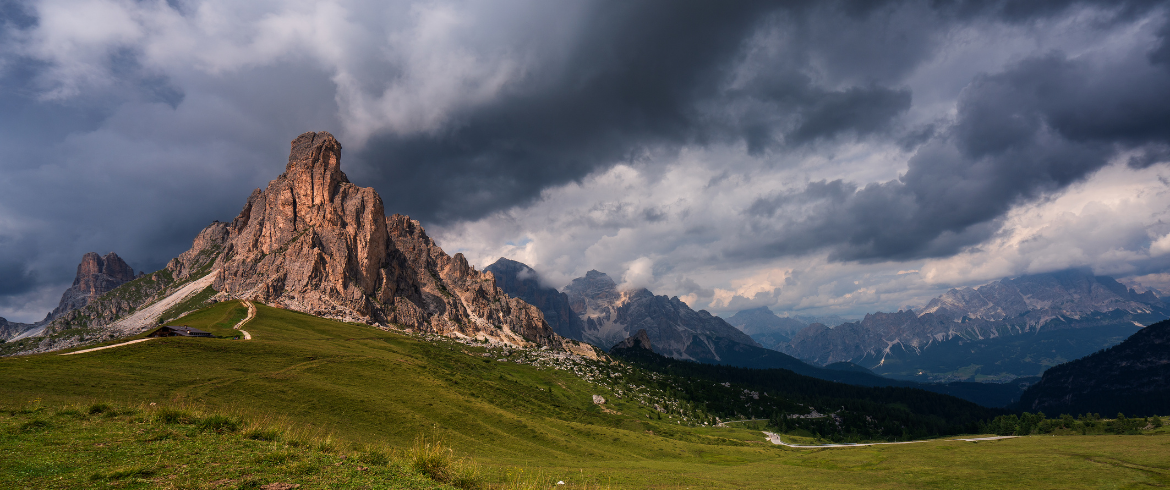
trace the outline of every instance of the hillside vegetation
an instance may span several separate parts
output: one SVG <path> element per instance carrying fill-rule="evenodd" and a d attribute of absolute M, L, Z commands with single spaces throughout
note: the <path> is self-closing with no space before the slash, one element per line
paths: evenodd
<path fill-rule="evenodd" d="M 548 488 L 563 480 L 569 488 L 774 488 L 820 486 L 855 488 L 935 487 L 962 481 L 966 487 L 1008 487 L 1059 488 L 1170 483 L 1170 452 L 1166 435 L 1031 437 L 980 444 L 942 440 L 920 444 L 827 450 L 798 450 L 771 445 L 749 424 L 721 427 L 704 426 L 718 411 L 649 385 L 632 387 L 637 367 L 562 357 L 547 351 L 517 350 L 459 343 L 443 338 L 422 338 L 258 305 L 257 317 L 245 327 L 255 340 L 239 341 L 231 327 L 246 314 L 236 301 L 217 304 L 173 322 L 207 330 L 222 338 L 166 338 L 74 356 L 47 354 L 0 359 L 0 404 L 16 413 L 0 429 L 16 435 L 3 440 L 5 454 L 24 453 L 28 448 L 41 447 L 20 464 L 59 472 L 60 478 L 103 478 L 139 467 L 159 468 L 132 445 L 148 443 L 127 435 L 116 439 L 128 445 L 125 456 L 69 470 L 70 464 L 52 462 L 61 455 L 44 449 L 33 438 L 81 439 L 127 428 L 97 426 L 68 416 L 19 414 L 28 404 L 50 407 L 104 403 L 117 407 L 164 406 L 209 413 L 225 413 L 243 420 L 279 420 L 312 433 L 331 437 L 341 448 L 388 447 L 408 451 L 420 436 L 441 441 L 478 465 L 486 486 Z M 243 430 L 217 439 L 197 434 L 193 439 L 227 448 L 219 464 L 230 468 L 244 464 L 235 455 Z M 322 481 L 281 469 L 303 488 L 345 488 L 349 483 Z M 290 449 L 299 459 L 288 464 L 338 456 Z M 182 451 L 175 454 L 175 465 L 208 463 Z M 36 419 L 48 423 L 43 432 L 15 434 Z M 603 405 L 593 404 L 593 394 L 607 398 Z M 126 425 L 143 415 L 124 415 Z M 243 475 L 223 477 L 246 483 Z M 18 476 L 5 481 L 32 482 Z"/>

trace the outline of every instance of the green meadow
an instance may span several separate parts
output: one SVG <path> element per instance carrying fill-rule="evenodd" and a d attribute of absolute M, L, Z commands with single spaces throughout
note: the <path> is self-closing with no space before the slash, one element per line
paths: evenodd
<path fill-rule="evenodd" d="M 0 359 L 0 486 L 19 488 L 246 488 L 285 482 L 307 488 L 416 488 L 454 484 L 449 480 L 431 478 L 413 463 L 421 439 L 451 447 L 454 460 L 475 467 L 475 477 L 464 487 L 525 488 L 1133 488 L 1170 485 L 1170 431 L 1166 428 L 1131 436 L 1037 436 L 978 443 L 943 440 L 914 444 L 847 448 L 793 449 L 770 444 L 751 423 L 719 427 L 696 426 L 677 417 L 658 419 L 646 405 L 616 395 L 624 367 L 606 362 L 563 361 L 543 354 L 418 337 L 258 305 L 257 317 L 245 326 L 254 340 L 237 340 L 231 327 L 246 316 L 246 309 L 236 301 L 217 304 L 172 322 L 210 331 L 219 338 L 167 338 L 67 357 L 53 353 Z M 198 415 L 183 423 L 159 422 L 160 409 Z M 213 416 L 236 421 L 229 431 L 200 429 Z M 248 438 L 273 426 L 280 437 Z M 608 398 L 604 407 L 593 404 L 593 394 Z M 123 407 L 89 414 L 91 406 Z M 150 441 L 155 433 L 174 434 Z"/>

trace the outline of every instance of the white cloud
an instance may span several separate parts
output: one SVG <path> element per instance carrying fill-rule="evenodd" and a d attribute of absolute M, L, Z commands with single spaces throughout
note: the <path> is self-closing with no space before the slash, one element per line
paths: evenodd
<path fill-rule="evenodd" d="M 989 281 L 1008 276 L 1045 272 L 1073 267 L 1092 266 L 1098 273 L 1125 276 L 1161 257 L 1170 249 L 1170 242 L 1165 235 L 1170 229 L 1170 171 L 1165 165 L 1157 165 L 1141 170 L 1133 170 L 1120 161 L 1057 195 L 1013 209 L 1004 219 L 1001 231 L 988 242 L 952 257 L 927 261 L 920 274 L 927 283 L 943 285 Z"/>
<path fill-rule="evenodd" d="M 463 2 L 269 1 L 247 2 L 208 0 L 187 4 L 181 13 L 164 1 L 98 0 L 47 0 L 35 3 L 36 26 L 15 37 L 16 45 L 8 48 L 9 56 L 27 56 L 52 65 L 42 76 L 43 98 L 66 99 L 106 89 L 122 80 L 119 63 L 137 63 L 143 69 L 183 86 L 193 77 L 227 75 L 260 67 L 303 62 L 329 76 L 334 84 L 333 96 L 344 142 L 358 148 L 374 133 L 387 131 L 402 134 L 437 131 L 453 123 L 458 114 L 499 96 L 511 83 L 524 78 L 529 61 L 561 46 L 572 31 L 529 27 L 542 22 L 555 9 L 535 2 Z"/>
<path fill-rule="evenodd" d="M 676 295 L 693 306 L 727 314 L 746 307 L 769 306 L 778 311 L 857 316 L 867 312 L 918 307 L 949 288 L 980 284 L 1005 277 L 1090 265 L 1100 273 L 1123 277 L 1144 269 L 1165 267 L 1163 254 L 1170 242 L 1170 168 L 1162 164 L 1136 171 L 1119 162 L 1060 193 L 1012 209 L 993 238 L 952 257 L 901 262 L 854 263 L 829 261 L 827 252 L 772 258 L 743 258 L 728 254 L 756 241 L 741 214 L 757 196 L 801 180 L 801 165 L 764 172 L 768 162 L 741 157 L 728 150 L 688 150 L 670 161 L 615 167 L 578 182 L 546 191 L 539 202 L 479 220 L 432 231 L 444 248 L 462 252 L 482 266 L 504 255 L 533 265 L 555 288 L 593 268 L 622 276 L 659 294 Z M 688 282 L 714 290 L 707 298 L 683 285 Z M 524 247 L 494 245 L 523 238 Z M 659 274 L 649 273 L 651 262 Z"/>
<path fill-rule="evenodd" d="M 653 260 L 647 257 L 640 257 L 626 264 L 625 271 L 622 275 L 622 281 L 619 285 L 619 289 L 624 290 L 634 290 L 651 286 L 654 282 L 653 264 Z"/>

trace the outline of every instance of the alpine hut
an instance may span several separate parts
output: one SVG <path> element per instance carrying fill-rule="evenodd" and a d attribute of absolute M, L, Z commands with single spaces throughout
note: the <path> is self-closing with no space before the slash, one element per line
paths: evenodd
<path fill-rule="evenodd" d="M 191 337 L 213 337 L 211 333 L 198 329 L 185 326 L 162 326 L 147 335 L 147 337 L 172 337 L 176 336 Z"/>

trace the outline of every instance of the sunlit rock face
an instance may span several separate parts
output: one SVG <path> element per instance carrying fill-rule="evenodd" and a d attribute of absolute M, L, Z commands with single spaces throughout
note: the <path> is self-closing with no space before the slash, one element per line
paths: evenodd
<path fill-rule="evenodd" d="M 292 140 L 290 155 L 284 173 L 249 196 L 240 214 L 230 223 L 212 223 L 197 236 L 191 249 L 170 262 L 168 269 L 179 280 L 210 270 L 217 275 L 213 286 L 224 297 L 250 299 L 323 317 L 374 324 L 393 325 L 446 335 L 489 338 L 514 344 L 532 344 L 557 347 L 564 343 L 544 321 L 540 310 L 501 291 L 491 274 L 474 270 L 460 253 L 450 257 L 426 234 L 419 222 L 402 215 L 386 216 L 380 196 L 373 188 L 354 186 L 340 169 L 342 147 L 329 132 L 309 132 Z M 209 268 L 206 264 L 209 257 L 215 257 Z"/>

